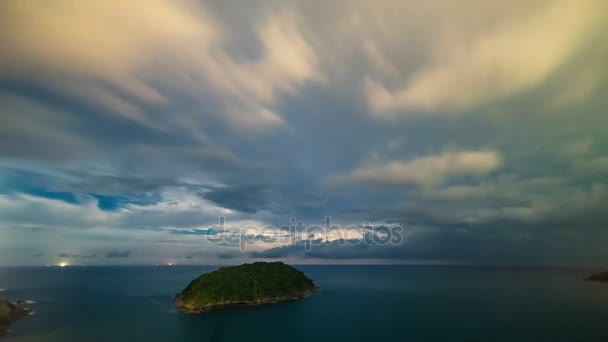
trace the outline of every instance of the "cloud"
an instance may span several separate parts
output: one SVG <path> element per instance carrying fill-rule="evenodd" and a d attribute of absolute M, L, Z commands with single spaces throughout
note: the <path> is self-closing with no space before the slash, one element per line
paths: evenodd
<path fill-rule="evenodd" d="M 65 252 L 61 252 L 63 253 L 58 254 L 58 257 L 63 258 L 96 258 L 97 256 L 97 254 L 78 254 Z"/>
<path fill-rule="evenodd" d="M 114 251 L 110 251 L 105 254 L 105 257 L 108 258 L 126 258 L 131 257 L 132 252 L 130 251 L 116 250 Z"/>
<path fill-rule="evenodd" d="M 597 157 L 589 159 L 583 160 L 578 161 L 574 166 L 575 170 L 586 173 L 595 174 L 608 174 L 608 157 L 601 156 L 603 157 Z"/>
<path fill-rule="evenodd" d="M 595 248 L 601 246 L 601 242 L 575 232 L 565 232 L 553 233 L 542 230 L 531 231 L 517 229 L 468 231 L 455 229 L 438 229 L 431 227 L 418 227 L 403 245 L 393 246 L 381 246 L 367 245 L 354 240 L 347 244 L 333 243 L 329 245 L 317 245 L 306 251 L 303 245 L 287 245 L 260 252 L 250 253 L 253 258 L 299 260 L 313 259 L 317 261 L 334 263 L 352 260 L 358 263 L 379 259 L 393 263 L 436 264 L 469 264 L 476 265 L 499 264 L 573 265 L 573 254 L 577 254 L 577 260 L 593 260 L 599 254 L 591 255 L 584 252 L 591 246 Z M 605 235 L 591 234 L 596 238 Z M 600 255 L 607 255 L 603 251 Z"/>
<path fill-rule="evenodd" d="M 243 257 L 243 253 L 237 252 L 226 252 L 224 253 L 220 253 L 216 256 L 220 259 L 232 259 L 236 258 Z"/>
<path fill-rule="evenodd" d="M 608 173 L 608 158 L 602 154 L 598 154 L 593 147 L 593 142 L 591 138 L 585 138 L 580 140 L 574 141 L 563 145 L 560 152 L 572 163 L 572 167 L 575 172 L 592 176 L 600 176 Z"/>
<path fill-rule="evenodd" d="M 548 102 L 548 109 L 555 111 L 577 105 L 593 96 L 594 93 L 602 89 L 602 82 L 605 78 L 605 71 L 600 62 L 593 59 L 583 61 L 584 66 L 579 67 L 564 79 L 564 82 L 560 82 L 558 88 Z"/>
<path fill-rule="evenodd" d="M 325 216 L 342 225 L 390 222 L 416 227 L 411 244 L 384 249 L 352 247 L 320 249 L 309 255 L 301 248 L 272 250 L 286 241 L 264 245 L 262 233 L 252 237 L 249 252 L 283 255 L 296 263 L 299 258 L 346 260 L 365 258 L 444 260 L 459 259 L 535 261 L 581 245 L 571 259 L 605 261 L 605 215 L 608 125 L 605 62 L 608 50 L 604 0 L 487 1 L 483 0 L 394 1 L 338 0 L 328 3 L 260 1 L 246 8 L 235 2 L 185 0 L 124 1 L 30 3 L 10 0 L 0 2 L 0 118 L 0 264 L 54 264 L 60 251 L 75 255 L 99 254 L 88 263 L 164 264 L 179 254 L 183 260 L 206 263 L 248 261 L 249 253 L 231 255 L 239 234 L 218 225 L 218 216 L 226 217 L 226 226 L 282 226 L 296 219 L 321 225 Z M 104 258 L 105 251 L 131 251 L 131 258 Z M 289 241 L 289 231 L 277 229 L 271 232 Z M 221 244 L 209 243 L 210 234 L 227 239 Z M 45 258 L 30 257 L 42 251 Z"/>
<path fill-rule="evenodd" d="M 223 207 L 247 213 L 255 213 L 259 210 L 267 209 L 268 210 L 276 206 L 273 202 L 272 197 L 273 196 L 272 192 L 262 185 L 256 185 L 230 186 L 218 187 L 210 189 L 201 193 L 201 196 Z"/>
<path fill-rule="evenodd" d="M 7 157 L 20 158 L 31 158 L 41 160 L 59 159 L 64 160 L 77 156 L 78 151 L 95 150 L 94 146 L 88 141 L 69 131 L 65 128 L 78 125 L 80 120 L 71 116 L 64 111 L 48 107 L 22 97 L 0 91 L 0 116 L 7 118 L 0 127 L 0 133 L 2 140 L 0 147 L 0 155 Z"/>
<path fill-rule="evenodd" d="M 2 20 L 7 23 L 7 30 L 3 30 L 0 39 L 10 53 L 4 54 L 0 64 L 0 69 L 5 74 L 11 75 L 16 72 L 30 72 L 34 70 L 51 75 L 62 75 L 62 79 L 54 79 L 48 86 L 57 88 L 64 92 L 74 92 L 89 101 L 102 105 L 105 109 L 145 124 L 146 116 L 137 106 L 129 102 L 128 97 L 147 102 L 165 102 L 166 98 L 143 80 L 140 74 L 146 66 L 146 59 L 154 50 L 162 47 L 167 41 L 198 41 L 203 44 L 211 39 L 213 34 L 208 21 L 197 21 L 195 8 L 183 4 L 154 1 L 143 9 L 135 1 L 90 3 L 82 6 L 64 0 L 51 6 L 47 4 L 24 4 L 18 1 L 3 2 Z M 127 96 L 122 96 L 119 92 L 113 91 L 112 87 L 126 92 Z M 133 17 L 125 13 L 139 13 Z M 164 25 L 157 25 L 159 19 Z"/>
<path fill-rule="evenodd" d="M 158 200 L 151 203 L 143 203 L 129 202 L 112 211 L 102 210 L 99 206 L 99 202 L 95 197 L 81 196 L 76 203 L 67 202 L 62 199 L 44 197 L 19 193 L 0 195 L 0 224 L 5 225 L 46 227 L 47 228 L 58 228 L 63 230 L 88 229 L 103 227 L 137 227 L 141 229 L 154 229 L 169 228 L 169 231 L 182 234 L 197 232 L 196 228 L 202 225 L 217 223 L 220 216 L 231 219 L 240 218 L 239 214 L 230 210 L 218 206 L 202 198 L 196 193 L 183 188 L 165 188 Z M 178 230 L 177 228 L 186 229 L 192 230 Z"/>
<path fill-rule="evenodd" d="M 585 155 L 589 153 L 591 149 L 592 145 L 592 141 L 589 137 L 581 140 L 576 141 L 563 145 L 562 151 L 566 156 L 577 157 Z"/>
<path fill-rule="evenodd" d="M 413 259 L 417 257 L 416 252 L 412 253 L 400 229 L 399 236 L 394 237 L 394 243 L 382 243 L 374 242 L 372 235 L 373 233 L 368 231 L 359 238 L 341 238 L 328 241 L 324 239 L 319 239 L 311 238 L 302 240 L 295 244 L 284 245 L 260 251 L 251 252 L 250 256 L 254 258 L 263 258 L 272 259 L 292 257 L 327 259 L 334 259 L 332 260 L 344 259 Z"/>
<path fill-rule="evenodd" d="M 472 175 L 474 176 L 485 175 L 494 171 L 501 166 L 502 158 L 499 153 L 491 151 L 461 151 L 459 152 L 446 152 L 436 155 L 422 157 L 408 161 L 394 161 L 378 167 L 374 166 L 357 169 L 345 176 L 339 176 L 332 178 L 332 182 L 351 182 L 385 186 L 404 185 L 413 185 L 424 188 L 434 186 L 442 183 L 449 178 Z"/>
<path fill-rule="evenodd" d="M 53 4 L 24 4 L 19 1 L 7 1 L 2 4 L 0 20 L 6 24 L 0 35 L 5 53 L 0 60 L 0 75 L 11 77 L 29 77 L 33 83 L 64 96 L 74 96 L 91 105 L 100 107 L 105 111 L 159 130 L 166 130 L 166 126 L 151 114 L 149 108 L 162 108 L 171 102 L 170 97 L 178 94 L 193 101 L 213 102 L 222 109 L 220 117 L 243 129 L 277 125 L 283 119 L 271 108 L 280 93 L 289 93 L 306 82 L 322 80 L 316 68 L 316 55 L 300 32 L 296 15 L 285 11 L 269 15 L 253 29 L 262 52 L 257 58 L 242 59 L 240 52 L 233 55 L 230 29 L 212 16 L 204 5 L 194 1 L 154 1 L 143 7 L 138 1 L 120 1 L 107 1 L 75 5 L 69 1 L 60 1 Z M 192 130 L 196 117 L 183 117 L 173 123 L 180 128 Z"/>
<path fill-rule="evenodd" d="M 212 229 L 172 229 L 170 230 L 173 234 L 182 235 L 201 235 L 205 236 L 216 235 L 220 233 L 218 230 Z"/>
<path fill-rule="evenodd" d="M 436 40 L 434 62 L 429 66 L 417 70 L 408 80 L 405 86 L 391 90 L 371 77 L 364 80 L 364 90 L 369 100 L 369 104 L 373 114 L 379 117 L 390 116 L 401 109 L 408 112 L 420 109 L 435 113 L 455 111 L 494 101 L 534 87 L 542 83 L 555 72 L 584 45 L 585 38 L 593 33 L 602 18 L 600 14 L 606 10 L 601 0 L 557 0 L 550 2 L 545 6 L 505 22 L 500 22 L 495 28 L 478 32 L 469 32 L 462 35 L 446 33 L 445 37 Z"/>
<path fill-rule="evenodd" d="M 600 182 L 583 187 L 576 185 L 565 179 L 544 177 L 523 179 L 515 179 L 511 177 L 503 177 L 498 179 L 484 181 L 473 185 L 452 185 L 429 190 L 418 195 L 409 194 L 408 199 L 395 208 L 393 213 L 405 222 L 415 223 L 430 226 L 457 227 L 499 227 L 554 226 L 567 227 L 586 226 L 590 228 L 600 228 L 599 223 L 605 219 L 605 215 L 598 205 L 608 194 L 606 186 Z"/>
<path fill-rule="evenodd" d="M 7 225 L 32 225 L 45 227 L 68 227 L 72 228 L 83 227 L 88 227 L 112 222 L 116 218 L 116 214 L 101 211 L 97 206 L 97 202 L 92 199 L 87 199 L 82 203 L 78 204 L 70 203 L 61 200 L 57 200 L 18 193 L 19 194 L 0 195 L 0 223 Z"/>

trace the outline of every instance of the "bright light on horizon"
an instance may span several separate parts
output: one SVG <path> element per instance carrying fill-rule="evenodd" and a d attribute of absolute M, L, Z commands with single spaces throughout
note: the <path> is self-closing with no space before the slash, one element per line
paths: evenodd
<path fill-rule="evenodd" d="M 63 268 L 64 267 L 69 266 L 69 263 L 66 262 L 62 262 L 58 264 L 58 266 Z"/>

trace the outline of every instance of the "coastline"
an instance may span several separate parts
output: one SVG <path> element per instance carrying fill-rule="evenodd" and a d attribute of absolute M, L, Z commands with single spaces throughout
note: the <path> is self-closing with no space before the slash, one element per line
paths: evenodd
<path fill-rule="evenodd" d="M 256 301 L 227 302 L 210 304 L 200 307 L 194 307 L 184 304 L 181 299 L 178 299 L 175 306 L 178 310 L 188 314 L 198 314 L 227 308 L 236 307 L 257 306 L 287 302 L 307 298 L 315 294 L 321 290 L 319 286 L 295 296 L 283 297 L 276 297 L 264 299 Z"/>
<path fill-rule="evenodd" d="M 11 312 L 6 316 L 0 319 L 0 336 L 2 336 L 9 332 L 10 326 L 20 319 L 24 317 L 29 315 L 31 311 L 28 309 L 20 307 L 8 301 L 4 301 L 4 304 L 7 305 Z"/>

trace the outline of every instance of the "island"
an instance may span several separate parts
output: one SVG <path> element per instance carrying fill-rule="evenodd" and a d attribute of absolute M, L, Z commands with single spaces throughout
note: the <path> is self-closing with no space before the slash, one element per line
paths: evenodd
<path fill-rule="evenodd" d="M 203 275 L 192 281 L 182 292 L 177 295 L 176 308 L 188 313 L 199 313 L 222 308 L 237 306 L 248 306 L 282 302 L 308 297 L 319 290 L 312 280 L 298 270 L 281 262 L 254 262 L 256 263 L 221 268 L 217 270 Z"/>
<path fill-rule="evenodd" d="M 586 280 L 591 281 L 604 282 L 608 282 L 608 272 L 603 272 L 601 273 L 595 274 L 590 276 L 586 278 Z"/>
<path fill-rule="evenodd" d="M 0 297 L 0 336 L 6 333 L 9 326 L 14 322 L 20 318 L 29 314 L 29 310 L 21 308 Z"/>

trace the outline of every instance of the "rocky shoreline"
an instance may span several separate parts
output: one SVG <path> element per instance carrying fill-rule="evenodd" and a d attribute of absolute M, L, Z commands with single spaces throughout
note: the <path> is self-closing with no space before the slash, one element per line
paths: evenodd
<path fill-rule="evenodd" d="M 2 317 L 0 317 L 0 336 L 1 336 L 7 333 L 10 326 L 12 324 L 23 317 L 28 316 L 31 312 L 31 310 L 24 308 L 18 306 L 5 300 L 0 299 L 0 303 L 4 308 L 8 310 L 8 313 Z"/>
<path fill-rule="evenodd" d="M 315 288 L 295 296 L 269 298 L 256 301 L 225 302 L 211 304 L 200 307 L 192 306 L 185 304 L 182 300 L 178 299 L 175 305 L 180 311 L 190 314 L 196 314 L 228 308 L 235 307 L 255 306 L 273 304 L 292 301 L 307 298 L 322 290 L 318 287 Z"/>

